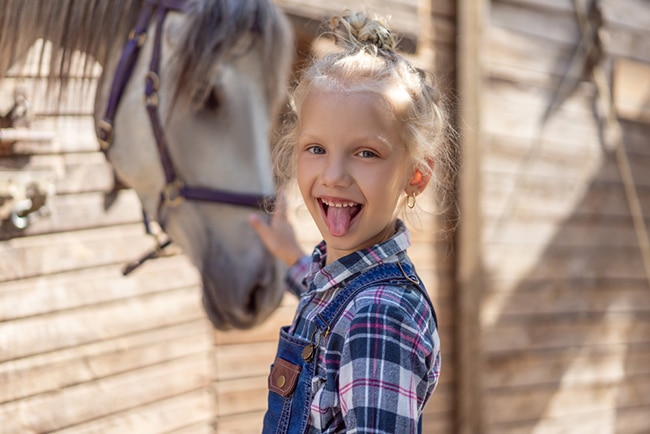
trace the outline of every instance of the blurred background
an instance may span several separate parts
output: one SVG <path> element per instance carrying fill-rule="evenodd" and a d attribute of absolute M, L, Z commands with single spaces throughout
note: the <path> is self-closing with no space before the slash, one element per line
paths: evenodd
<path fill-rule="evenodd" d="M 323 19 L 349 8 L 383 16 L 402 37 L 400 46 L 419 69 L 434 73 L 459 135 L 453 149 L 463 166 L 438 175 L 456 186 L 453 195 L 419 199 L 410 253 L 436 304 L 443 346 L 443 371 L 440 383 L 424 413 L 424 433 L 501 434 L 650 433 L 650 249 L 647 227 L 650 223 L 650 1 L 643 0 L 275 0 L 290 18 L 298 44 L 296 72 L 310 49 Z M 58 100 L 46 94 L 44 72 L 28 64 L 10 69 L 0 86 L 0 433 L 259 433 L 266 404 L 268 368 L 275 354 L 278 326 L 290 323 L 297 302 L 288 296 L 272 317 L 253 330 L 214 332 L 201 306 L 199 277 L 182 252 L 174 249 L 123 278 L 120 268 L 153 245 L 142 229 L 140 204 L 133 190 L 116 188 L 112 170 L 98 146 L 93 127 L 93 103 L 98 67 L 70 80 L 69 87 L 86 96 Z M 321 239 L 295 193 L 289 209 L 307 252 Z M 30 53 L 35 59 L 44 42 L 39 40 Z M 3 13 L 12 1 L 0 1 L 0 22 Z"/>

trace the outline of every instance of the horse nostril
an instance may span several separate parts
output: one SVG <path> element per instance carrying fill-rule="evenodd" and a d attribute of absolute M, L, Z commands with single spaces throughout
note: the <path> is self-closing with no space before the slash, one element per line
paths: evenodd
<path fill-rule="evenodd" d="M 245 304 L 246 311 L 250 313 L 254 313 L 258 311 L 259 305 L 259 299 L 264 289 L 264 287 L 260 284 L 256 284 L 251 290 L 248 296 L 247 302 Z"/>

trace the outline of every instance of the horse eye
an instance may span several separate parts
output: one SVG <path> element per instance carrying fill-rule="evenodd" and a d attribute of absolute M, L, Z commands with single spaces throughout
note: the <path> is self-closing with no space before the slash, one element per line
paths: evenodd
<path fill-rule="evenodd" d="M 203 104 L 205 109 L 210 111 L 214 111 L 218 109 L 220 105 L 220 99 L 217 91 L 214 87 L 211 88 L 206 97 Z"/>

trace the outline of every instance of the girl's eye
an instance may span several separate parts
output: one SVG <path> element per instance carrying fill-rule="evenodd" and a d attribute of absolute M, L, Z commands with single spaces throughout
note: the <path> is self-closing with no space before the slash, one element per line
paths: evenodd
<path fill-rule="evenodd" d="M 306 151 L 312 154 L 320 155 L 325 154 L 325 150 L 320 146 L 316 145 L 311 145 L 306 148 Z"/>
<path fill-rule="evenodd" d="M 359 152 L 358 153 L 357 155 L 363 158 L 373 158 L 378 157 L 378 153 L 377 155 L 375 152 L 368 150 L 363 150 Z"/>

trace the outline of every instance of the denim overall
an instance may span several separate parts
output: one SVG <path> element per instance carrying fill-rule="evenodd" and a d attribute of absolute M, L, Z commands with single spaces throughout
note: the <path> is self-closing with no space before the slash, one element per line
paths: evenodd
<path fill-rule="evenodd" d="M 317 317 L 310 333 L 312 337 L 310 341 L 287 334 L 288 325 L 281 328 L 277 354 L 268 379 L 269 392 L 268 399 L 268 408 L 264 418 L 263 434 L 299 434 L 305 432 L 308 424 L 312 397 L 311 385 L 318 361 L 318 354 L 320 341 L 329 334 L 330 326 L 334 324 L 352 299 L 366 288 L 382 284 L 389 284 L 393 286 L 413 287 L 418 288 L 428 302 L 437 328 L 437 318 L 431 301 L 421 281 L 409 265 L 398 263 L 386 263 L 377 266 L 354 279 L 338 293 Z M 419 419 L 419 432 L 423 431 Z"/>

